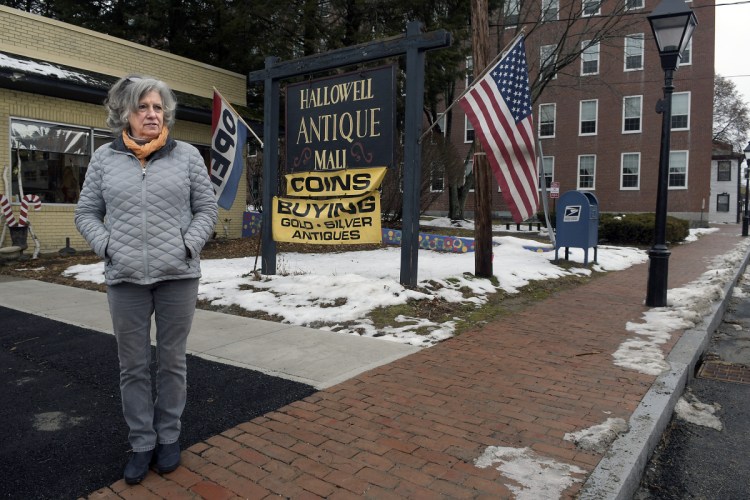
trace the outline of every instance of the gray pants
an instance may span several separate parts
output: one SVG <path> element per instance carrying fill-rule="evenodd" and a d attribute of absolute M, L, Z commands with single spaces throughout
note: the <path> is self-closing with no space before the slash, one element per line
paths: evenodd
<path fill-rule="evenodd" d="M 164 281 L 149 285 L 140 285 L 125 283 L 109 286 L 107 293 L 114 331 L 117 340 L 120 369 L 120 386 L 124 418 L 129 427 L 129 441 L 134 452 L 150 451 L 157 443 L 164 444 L 174 443 L 178 440 L 181 426 L 180 419 L 186 403 L 186 345 L 195 310 L 199 280 L 196 278 Z M 156 398 L 152 399 L 152 387 L 150 371 L 151 353 L 150 335 L 151 317 L 155 313 L 157 357 Z"/>

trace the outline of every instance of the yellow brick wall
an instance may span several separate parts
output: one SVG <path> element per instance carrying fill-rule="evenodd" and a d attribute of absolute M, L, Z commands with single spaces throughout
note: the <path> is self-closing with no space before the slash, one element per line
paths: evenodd
<path fill-rule="evenodd" d="M 0 51 L 48 61 L 86 70 L 119 77 L 129 73 L 147 74 L 164 80 L 175 90 L 210 98 L 213 94 L 212 88 L 216 87 L 228 101 L 242 105 L 246 105 L 246 91 L 245 76 L 117 38 L 0 5 Z"/>
<path fill-rule="evenodd" d="M 0 151 L 0 170 L 11 164 L 9 133 L 10 118 L 21 118 L 106 129 L 103 106 L 75 102 L 32 94 L 0 89 L 0 139 Z M 39 212 L 30 211 L 29 220 L 38 238 L 42 253 L 55 252 L 65 246 L 66 238 L 70 238 L 70 245 L 78 250 L 88 250 L 88 245 L 78 233 L 73 222 L 73 213 L 75 206 L 71 204 L 44 204 Z M 242 223 L 242 214 L 245 208 L 246 191 L 245 174 L 243 175 L 234 204 L 229 211 L 220 209 L 219 222 L 216 229 L 217 235 L 221 237 L 225 236 L 222 222 L 228 219 L 228 234 L 231 239 L 241 237 Z M 210 141 L 210 126 L 183 121 L 175 123 L 174 138 L 197 144 L 209 145 Z M 0 174 L 0 193 L 7 193 L 3 178 Z M 2 246 L 10 246 L 10 237 L 7 232 Z M 33 249 L 33 242 L 29 237 L 29 255 Z M 14 212 L 18 216 L 19 206 L 15 203 Z"/>

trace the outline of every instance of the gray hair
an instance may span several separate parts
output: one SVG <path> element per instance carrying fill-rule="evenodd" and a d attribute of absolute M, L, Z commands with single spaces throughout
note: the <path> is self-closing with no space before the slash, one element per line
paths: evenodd
<path fill-rule="evenodd" d="M 175 114 L 177 103 L 173 92 L 165 82 L 151 77 L 132 74 L 120 79 L 112 86 L 104 103 L 108 115 L 106 123 L 116 137 L 129 127 L 128 118 L 131 112 L 137 111 L 139 102 L 144 95 L 152 91 L 158 92 L 162 99 L 164 118 L 164 125 L 171 130 L 175 120 Z"/>

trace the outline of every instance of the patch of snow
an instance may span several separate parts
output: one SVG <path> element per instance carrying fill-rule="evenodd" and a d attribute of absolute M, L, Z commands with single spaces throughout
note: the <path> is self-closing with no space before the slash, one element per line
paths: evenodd
<path fill-rule="evenodd" d="M 598 453 L 604 453 L 612 442 L 621 434 L 625 433 L 630 429 L 625 420 L 621 418 L 608 418 L 605 422 L 580 431 L 564 434 L 564 440 L 571 441 L 580 449 L 588 451 L 594 451 Z"/>
<path fill-rule="evenodd" d="M 473 463 L 479 468 L 486 468 L 500 464 L 495 468 L 514 483 L 505 485 L 516 495 L 516 500 L 534 500 L 559 498 L 566 489 L 582 479 L 573 475 L 586 475 L 587 471 L 574 465 L 566 464 L 540 455 L 529 448 L 518 448 L 489 446 Z"/>
<path fill-rule="evenodd" d="M 720 419 L 716 416 L 716 412 L 722 408 L 718 403 L 710 405 L 700 402 L 691 392 L 686 392 L 678 401 L 675 407 L 675 413 L 677 417 L 692 424 L 712 428 L 722 432 L 723 425 Z"/>
<path fill-rule="evenodd" d="M 723 289 L 733 276 L 732 270 L 740 260 L 744 258 L 749 242 L 744 240 L 728 253 L 714 258 L 709 265 L 711 269 L 696 280 L 683 287 L 668 290 L 667 307 L 652 308 L 645 312 L 641 323 L 627 322 L 626 329 L 638 335 L 624 341 L 613 354 L 616 365 L 651 375 L 658 375 L 671 369 L 660 346 L 669 341 L 673 332 L 691 328 L 699 324 L 710 311 L 714 303 L 723 298 Z"/>

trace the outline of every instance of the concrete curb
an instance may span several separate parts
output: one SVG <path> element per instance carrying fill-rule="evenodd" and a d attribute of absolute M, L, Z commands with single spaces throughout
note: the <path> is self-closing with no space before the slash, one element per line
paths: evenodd
<path fill-rule="evenodd" d="M 736 284 L 745 271 L 750 257 L 750 248 L 745 248 L 745 254 L 733 271 L 733 277 L 723 288 L 722 299 L 712 304 L 710 313 L 705 316 L 701 324 L 684 332 L 667 357 L 671 370 L 659 376 L 632 415 L 629 422 L 630 430 L 613 442 L 606 455 L 589 476 L 577 498 L 584 500 L 630 500 L 638 488 L 647 463 L 671 419 L 674 408 L 689 379 L 694 376 L 697 363 L 707 347 L 711 336 L 721 323 Z"/>

